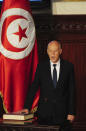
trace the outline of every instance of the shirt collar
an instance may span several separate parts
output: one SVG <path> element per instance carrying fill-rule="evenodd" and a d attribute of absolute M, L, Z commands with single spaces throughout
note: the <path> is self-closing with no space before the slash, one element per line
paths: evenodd
<path fill-rule="evenodd" d="M 50 63 L 52 67 L 54 65 L 52 64 L 56 64 L 56 66 L 59 66 L 60 64 L 60 57 L 59 59 L 56 63 L 53 63 L 50 59 Z"/>

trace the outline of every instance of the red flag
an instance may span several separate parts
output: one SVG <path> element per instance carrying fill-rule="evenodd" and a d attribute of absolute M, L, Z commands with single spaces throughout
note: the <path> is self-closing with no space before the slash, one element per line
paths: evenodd
<path fill-rule="evenodd" d="M 2 97 L 5 110 L 6 110 L 9 112 L 21 110 L 24 106 L 25 98 L 26 98 L 27 90 L 31 84 L 34 78 L 35 73 L 38 61 L 37 48 L 37 43 L 35 37 L 35 28 L 33 20 L 31 13 L 30 6 L 30 2 L 29 4 L 28 0 L 4 0 L 2 7 L 1 13 L 0 34 L 0 94 Z M 38 102 L 39 96 L 39 91 L 36 95 L 36 96 L 33 103 L 32 109 L 36 107 Z"/>

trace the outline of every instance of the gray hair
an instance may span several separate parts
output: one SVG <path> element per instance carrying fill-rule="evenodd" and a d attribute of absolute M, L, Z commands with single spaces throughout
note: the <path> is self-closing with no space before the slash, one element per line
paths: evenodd
<path fill-rule="evenodd" d="M 62 49 L 62 46 L 60 41 L 53 40 L 49 42 L 47 46 L 47 50 L 48 48 L 48 47 L 51 43 L 56 42 L 58 43 L 61 49 Z"/>

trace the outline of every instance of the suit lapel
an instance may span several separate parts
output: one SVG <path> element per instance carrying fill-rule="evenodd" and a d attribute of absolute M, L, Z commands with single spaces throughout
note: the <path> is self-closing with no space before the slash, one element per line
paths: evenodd
<path fill-rule="evenodd" d="M 63 77 L 64 62 L 64 60 L 62 59 L 60 59 L 60 68 L 59 79 L 57 83 L 57 87 L 59 87 L 59 84 L 61 84 L 63 80 L 62 76 Z M 52 79 L 51 72 L 50 61 L 48 59 L 47 67 L 46 65 L 47 77 L 48 77 L 51 84 L 54 89 L 53 81 Z"/>
<path fill-rule="evenodd" d="M 64 62 L 63 59 L 60 59 L 60 69 L 59 78 L 57 83 L 57 87 L 59 87 L 59 85 L 62 81 L 63 71 L 64 66 Z"/>
<path fill-rule="evenodd" d="M 53 87 L 54 88 L 53 82 L 51 74 L 51 70 L 50 61 L 48 61 L 47 66 L 46 70 L 47 68 L 46 72 L 47 70 L 47 75 L 51 84 Z"/>

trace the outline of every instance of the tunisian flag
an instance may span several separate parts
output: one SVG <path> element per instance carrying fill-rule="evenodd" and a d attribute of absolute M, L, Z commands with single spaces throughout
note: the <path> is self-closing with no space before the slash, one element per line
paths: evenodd
<path fill-rule="evenodd" d="M 38 61 L 37 49 L 37 45 L 35 33 L 35 27 L 31 13 L 30 6 L 30 4 L 28 0 L 4 0 L 3 3 L 1 12 L 0 27 L 0 94 L 3 100 L 3 104 L 5 111 L 10 112 L 15 112 L 19 110 L 23 109 L 25 100 L 27 93 L 27 91 L 32 82 L 34 78 L 35 73 Z M 33 110 L 37 105 L 39 97 L 39 91 L 38 91 L 35 97 L 32 107 Z"/>

